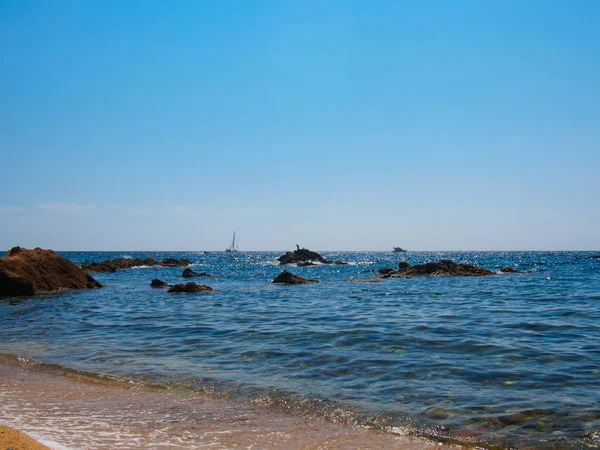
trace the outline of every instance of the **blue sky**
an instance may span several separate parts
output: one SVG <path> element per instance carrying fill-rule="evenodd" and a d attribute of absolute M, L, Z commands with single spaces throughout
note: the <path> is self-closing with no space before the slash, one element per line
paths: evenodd
<path fill-rule="evenodd" d="M 297 244 L 319 250 L 386 250 L 395 245 L 417 250 L 600 249 L 600 1 L 330 1 L 222 1 L 8 1 L 0 1 L 0 249 L 16 245 L 71 250 L 224 250 L 236 229 L 242 250 L 292 249 Z"/>

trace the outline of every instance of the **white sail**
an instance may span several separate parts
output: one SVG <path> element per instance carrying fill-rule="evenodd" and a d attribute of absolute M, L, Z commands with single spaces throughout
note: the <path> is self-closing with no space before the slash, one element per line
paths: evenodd
<path fill-rule="evenodd" d="M 235 230 L 233 233 L 233 239 L 231 245 L 227 250 L 226 248 L 226 252 L 233 252 L 237 251 L 237 249 L 235 243 Z"/>

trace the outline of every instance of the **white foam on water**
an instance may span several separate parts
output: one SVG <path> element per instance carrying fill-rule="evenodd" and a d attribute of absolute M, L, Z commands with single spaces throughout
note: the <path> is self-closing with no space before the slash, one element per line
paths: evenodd
<path fill-rule="evenodd" d="M 351 427 L 279 414 L 241 404 L 210 400 L 192 391 L 160 391 L 96 379 L 91 383 L 43 370 L 32 369 L 0 362 L 0 422 L 24 432 L 53 450 L 177 449 L 220 448 L 317 448 L 324 442 L 334 442 L 338 439 L 343 446 L 334 448 L 379 448 L 424 449 L 430 446 L 413 447 L 412 443 L 392 434 L 377 434 L 358 427 Z"/>

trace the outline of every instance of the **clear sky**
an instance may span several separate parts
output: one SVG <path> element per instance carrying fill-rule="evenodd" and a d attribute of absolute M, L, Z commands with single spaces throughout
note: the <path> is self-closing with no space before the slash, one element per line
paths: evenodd
<path fill-rule="evenodd" d="M 91 1 L 1 0 L 0 13 L 0 250 L 16 245 L 71 250 L 224 250 L 235 228 L 241 250 L 292 250 L 296 243 L 317 250 L 388 250 L 394 245 L 416 250 L 600 249 L 600 0 L 400 1 Z"/>

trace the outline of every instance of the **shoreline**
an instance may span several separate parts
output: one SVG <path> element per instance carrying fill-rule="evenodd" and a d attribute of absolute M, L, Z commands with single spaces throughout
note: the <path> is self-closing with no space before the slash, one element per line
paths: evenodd
<path fill-rule="evenodd" d="M 36 440 L 32 437 L 21 431 L 5 425 L 0 425 L 0 448 L 4 449 L 21 450 L 50 450 L 50 448 Z"/>
<path fill-rule="evenodd" d="M 6 358 L 0 358 L 0 424 L 22 431 L 24 438 L 37 439 L 40 447 L 21 447 L 25 450 L 51 449 L 62 450 L 83 448 L 106 449 L 122 448 L 131 449 L 187 449 L 203 447 L 220 448 L 252 447 L 269 449 L 288 448 L 308 449 L 325 448 L 337 449 L 350 448 L 390 448 L 407 450 L 456 449 L 464 447 L 446 445 L 418 438 L 328 422 L 324 420 L 296 417 L 230 401 L 208 399 L 196 393 L 151 388 L 73 375 L 65 371 L 25 365 Z M 13 445 L 14 450 L 21 448 Z"/>

